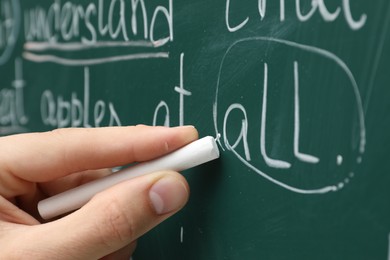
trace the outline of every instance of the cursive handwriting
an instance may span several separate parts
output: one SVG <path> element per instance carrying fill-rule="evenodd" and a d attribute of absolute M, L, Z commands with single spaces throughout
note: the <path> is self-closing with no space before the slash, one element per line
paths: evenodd
<path fill-rule="evenodd" d="M 37 6 L 24 12 L 25 37 L 27 41 L 33 41 L 54 43 L 65 42 L 79 42 L 86 45 L 93 45 L 98 42 L 106 39 L 126 42 L 143 39 L 148 40 L 155 45 L 161 46 L 173 40 L 173 0 L 168 0 L 168 7 L 160 5 L 155 7 L 151 16 L 148 16 L 146 0 L 109 0 L 107 6 L 107 1 L 99 0 L 97 4 L 93 2 L 84 5 L 67 1 L 63 3 L 59 0 L 55 0 L 47 10 L 41 7 Z M 143 21 L 142 28 L 138 23 L 139 19 Z M 156 26 L 157 22 L 162 25 Z"/>
<path fill-rule="evenodd" d="M 121 125 L 121 123 L 113 104 L 111 102 L 107 103 L 101 100 L 96 101 L 93 107 L 93 121 L 90 120 L 90 82 L 89 67 L 84 67 L 84 97 L 82 102 L 74 91 L 71 94 L 71 101 L 66 100 L 61 94 L 56 98 L 51 90 L 46 90 L 42 93 L 40 107 L 41 105 L 41 116 L 43 124 L 49 126 L 58 128 L 69 127 L 90 127 L 92 126 L 97 127 L 101 126 L 106 118 L 106 114 L 108 111 L 109 122 L 108 126 Z"/>
<path fill-rule="evenodd" d="M 0 65 L 5 64 L 10 58 L 15 46 L 19 32 L 20 28 L 20 22 L 21 18 L 20 9 L 20 5 L 19 0 L 0 0 Z"/>
<path fill-rule="evenodd" d="M 184 53 L 181 53 L 180 58 L 180 81 L 179 79 L 180 84 L 174 88 L 174 91 L 179 94 L 179 125 L 183 126 L 184 124 L 184 97 L 187 96 L 191 96 L 192 94 L 190 91 L 184 88 L 184 77 L 183 73 L 184 65 Z M 158 116 L 160 113 L 160 109 L 164 109 L 165 114 L 163 126 L 170 126 L 170 112 L 168 104 L 163 100 L 158 104 L 158 105 L 155 110 L 153 118 L 153 124 L 154 126 L 158 125 Z"/>
<path fill-rule="evenodd" d="M 19 58 L 15 60 L 15 78 L 12 84 L 12 88 L 2 88 L 0 91 L 0 134 L 9 134 L 17 132 L 23 132 L 28 131 L 24 128 L 28 122 L 28 118 L 25 113 L 24 104 L 24 90 L 26 83 L 23 77 L 23 67 L 22 60 Z"/>
<path fill-rule="evenodd" d="M 352 73 L 346 64 L 338 57 L 334 54 L 325 50 L 314 47 L 280 39 L 265 37 L 253 37 L 236 41 L 228 48 L 223 58 L 219 71 L 213 113 L 214 125 L 217 136 L 222 135 L 218 141 L 220 145 L 230 152 L 247 167 L 269 181 L 286 189 L 297 193 L 308 194 L 321 194 L 342 189 L 354 177 L 353 168 L 343 170 L 344 177 L 340 180 L 334 180 L 333 183 L 322 184 L 322 186 L 313 188 L 307 187 L 303 188 L 296 185 L 290 184 L 271 175 L 267 170 L 274 168 L 287 171 L 294 168 L 293 163 L 285 158 L 280 158 L 284 155 L 274 153 L 272 158 L 267 150 L 266 139 L 268 118 L 267 120 L 268 100 L 269 71 L 267 62 L 261 62 L 263 67 L 263 87 L 262 102 L 260 116 L 260 151 L 254 150 L 253 135 L 255 131 L 251 126 L 255 125 L 250 119 L 248 115 L 247 108 L 241 103 L 235 102 L 233 103 L 229 102 L 227 109 L 222 108 L 227 100 L 220 90 L 220 88 L 226 85 L 221 84 L 221 78 L 225 72 L 224 70 L 228 64 L 227 57 L 236 51 L 240 45 L 251 42 L 266 42 L 286 48 L 293 49 L 311 54 L 330 61 L 333 66 L 338 67 L 348 79 L 350 85 L 349 89 L 356 104 L 355 108 L 358 116 L 359 133 L 359 137 L 356 144 L 357 148 L 356 155 L 356 164 L 360 164 L 365 151 L 366 139 L 365 121 L 359 88 Z M 295 158 L 303 164 L 310 165 L 314 167 L 321 167 L 319 157 L 308 153 L 303 153 L 300 144 L 300 132 L 302 124 L 300 117 L 301 112 L 300 105 L 300 78 L 299 63 L 296 59 L 291 66 L 293 77 L 294 124 L 293 132 L 292 153 L 295 157 L 290 157 L 290 161 Z M 335 158 L 331 158 L 331 162 L 340 167 L 343 163 L 343 158 L 341 154 L 337 154 Z M 256 164 L 256 159 L 259 152 L 266 166 L 260 164 Z M 238 134 L 234 139 L 229 133 L 233 129 L 240 129 Z M 321 160 L 324 166 L 330 162 Z M 243 150 L 243 154 L 240 154 L 239 145 Z M 237 122 L 237 115 L 241 116 Z M 218 116 L 222 113 L 221 117 Z"/>
<path fill-rule="evenodd" d="M 311 0 L 311 9 L 307 13 L 303 13 L 301 9 L 301 0 L 295 0 L 295 11 L 297 19 L 301 22 L 306 22 L 310 20 L 317 12 L 325 22 L 333 22 L 337 20 L 342 15 L 350 29 L 354 30 L 358 30 L 364 27 L 367 21 L 367 15 L 362 13 L 358 19 L 354 18 L 356 17 L 352 12 L 350 2 L 350 0 L 342 0 L 342 4 L 334 10 L 330 11 L 327 6 L 324 0 Z M 225 17 L 225 21 L 227 29 L 231 32 L 235 32 L 245 27 L 249 21 L 250 17 L 244 15 L 240 22 L 233 24 L 231 21 L 231 14 L 232 10 L 234 10 L 231 6 L 231 0 L 226 0 Z M 258 13 L 260 17 L 260 20 L 262 20 L 266 17 L 267 9 L 267 0 L 258 0 Z M 286 18 L 285 9 L 285 0 L 280 0 L 280 4 L 279 13 L 281 22 L 284 22 Z M 237 2 L 235 6 L 239 5 Z"/>

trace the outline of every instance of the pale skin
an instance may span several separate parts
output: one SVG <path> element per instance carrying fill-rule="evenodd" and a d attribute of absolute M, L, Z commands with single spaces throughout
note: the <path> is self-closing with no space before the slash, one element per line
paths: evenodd
<path fill-rule="evenodd" d="M 55 220 L 43 221 L 37 212 L 37 201 L 111 173 L 107 169 L 117 166 L 153 159 L 177 149 L 197 139 L 199 134 L 192 126 L 174 128 L 139 126 L 90 129 L 65 129 L 42 133 L 23 134 L 0 138 L 0 259 L 129 259 L 136 247 L 136 240 L 151 229 L 180 210 L 187 202 L 189 194 L 188 184 L 183 176 L 176 172 L 167 171 L 150 174 L 120 183 L 96 195 L 81 209 Z"/>

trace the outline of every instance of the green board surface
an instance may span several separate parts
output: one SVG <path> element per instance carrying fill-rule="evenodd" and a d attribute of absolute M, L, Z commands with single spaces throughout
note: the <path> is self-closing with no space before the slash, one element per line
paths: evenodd
<path fill-rule="evenodd" d="M 390 224 L 390 6 L 389 0 L 289 1 L 197 0 L 193 1 L 157 0 L 26 1 L 18 0 L 0 0 L 0 135 L 68 127 L 94 127 L 141 124 L 174 126 L 191 124 L 197 127 L 201 136 L 210 135 L 218 137 L 221 153 L 220 160 L 183 172 L 191 186 L 191 197 L 187 206 L 178 214 L 139 240 L 134 260 L 143 259 L 388 259 Z"/>

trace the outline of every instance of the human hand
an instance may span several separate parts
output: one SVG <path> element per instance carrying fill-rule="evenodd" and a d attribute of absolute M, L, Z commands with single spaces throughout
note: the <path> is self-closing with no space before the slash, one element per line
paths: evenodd
<path fill-rule="evenodd" d="M 170 152 L 198 138 L 197 131 L 192 127 L 167 128 L 159 127 L 136 126 L 89 129 L 63 129 L 45 133 L 22 134 L 0 138 L 0 259 L 7 259 L 94 259 L 129 259 L 135 248 L 136 239 L 181 209 L 188 200 L 189 188 L 186 180 L 177 172 L 164 172 L 154 173 L 123 182 L 96 195 L 82 208 L 62 218 L 43 223 L 37 212 L 37 202 L 43 199 L 109 174 L 108 170 L 99 170 L 136 162 L 149 160 Z"/>

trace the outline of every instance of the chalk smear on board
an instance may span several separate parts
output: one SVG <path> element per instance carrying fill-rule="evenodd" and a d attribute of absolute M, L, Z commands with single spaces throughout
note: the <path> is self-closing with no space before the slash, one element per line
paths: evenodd
<path fill-rule="evenodd" d="M 357 163 L 360 164 L 362 163 L 362 158 L 360 155 L 357 159 Z"/>
<path fill-rule="evenodd" d="M 180 242 L 183 243 L 184 239 L 184 230 L 183 225 L 180 230 Z"/>
<path fill-rule="evenodd" d="M 340 166 L 343 162 L 343 157 L 340 155 L 338 155 L 337 158 L 337 165 Z"/>
<path fill-rule="evenodd" d="M 388 235 L 388 255 L 387 259 L 390 260 L 390 232 Z"/>

